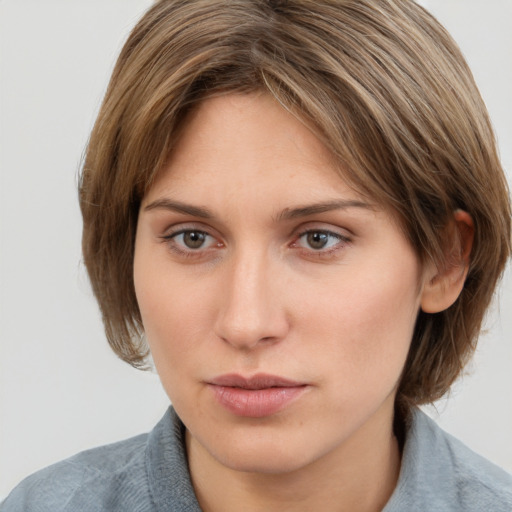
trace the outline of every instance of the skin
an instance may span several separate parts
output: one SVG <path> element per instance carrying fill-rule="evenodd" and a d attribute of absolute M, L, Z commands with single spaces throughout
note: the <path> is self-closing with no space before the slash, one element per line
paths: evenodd
<path fill-rule="evenodd" d="M 164 388 L 187 429 L 186 440 L 192 481 L 203 511 L 301 510 L 380 511 L 395 488 L 400 466 L 400 452 L 392 428 L 396 388 L 408 352 L 417 313 L 433 297 L 433 270 L 421 268 L 415 253 L 390 214 L 364 199 L 344 182 L 327 150 L 309 129 L 266 94 L 229 95 L 205 100 L 189 117 L 171 157 L 142 202 L 137 230 L 134 266 L 135 287 L 146 336 Z M 220 375 L 234 373 L 248 377 L 262 372 L 286 378 L 303 384 L 301 395 L 276 413 L 259 418 L 237 416 L 218 403 L 208 382 Z M 307 206 L 328 203 L 324 211 L 303 210 Z M 437 295 L 434 310 L 446 306 Z"/>

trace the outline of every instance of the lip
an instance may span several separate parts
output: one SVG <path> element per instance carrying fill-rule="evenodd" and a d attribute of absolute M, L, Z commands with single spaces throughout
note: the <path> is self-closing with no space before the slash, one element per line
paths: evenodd
<path fill-rule="evenodd" d="M 263 373 L 248 377 L 237 374 L 228 374 L 217 377 L 208 382 L 208 386 L 212 391 L 218 403 L 234 415 L 246 417 L 259 418 L 273 415 L 286 407 L 304 393 L 308 385 L 300 382 L 294 381 L 278 376 Z"/>

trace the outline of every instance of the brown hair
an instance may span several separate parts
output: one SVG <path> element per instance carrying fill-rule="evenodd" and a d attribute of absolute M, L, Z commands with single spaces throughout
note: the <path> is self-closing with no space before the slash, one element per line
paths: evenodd
<path fill-rule="evenodd" d="M 444 395 L 472 353 L 487 308 L 510 252 L 510 201 L 487 112 L 463 56 L 449 35 L 430 14 L 410 0 L 229 0 L 161 0 L 146 13 L 130 35 L 120 55 L 87 148 L 80 187 L 80 203 L 84 220 L 83 251 L 92 286 L 102 312 L 107 338 L 117 355 L 132 365 L 143 367 L 147 351 L 132 278 L 135 233 L 139 207 L 143 196 L 168 157 L 185 115 L 205 97 L 230 91 L 245 92 L 263 90 L 273 95 L 281 104 L 310 125 L 338 159 L 342 173 L 359 190 L 398 215 L 405 232 L 422 262 L 431 261 L 441 268 L 445 263 L 445 229 L 457 208 L 467 211 L 474 220 L 475 232 L 470 268 L 462 293 L 453 306 L 438 314 L 420 312 L 397 398 L 406 406 L 428 402 Z"/>

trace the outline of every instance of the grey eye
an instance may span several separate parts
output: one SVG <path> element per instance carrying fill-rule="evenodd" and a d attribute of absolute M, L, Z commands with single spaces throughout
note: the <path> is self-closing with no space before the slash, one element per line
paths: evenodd
<path fill-rule="evenodd" d="M 338 246 L 342 246 L 344 242 L 348 241 L 344 236 L 338 233 L 327 230 L 317 230 L 313 229 L 306 231 L 300 235 L 296 245 L 313 252 L 323 253 Z"/>
<path fill-rule="evenodd" d="M 207 234 L 203 232 L 199 231 L 186 231 L 181 234 L 183 243 L 187 248 L 194 249 L 198 249 L 202 247 L 205 243 Z"/>
<path fill-rule="evenodd" d="M 327 233 L 318 231 L 313 231 L 306 234 L 306 239 L 307 243 L 312 249 L 319 250 L 325 248 L 329 241 L 329 238 L 332 236 Z"/>

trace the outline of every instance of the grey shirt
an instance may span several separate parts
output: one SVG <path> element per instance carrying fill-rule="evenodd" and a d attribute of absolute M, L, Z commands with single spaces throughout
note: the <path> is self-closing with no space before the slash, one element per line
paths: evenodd
<path fill-rule="evenodd" d="M 84 452 L 32 475 L 15 488 L 0 507 L 0 512 L 94 512 L 98 511 L 123 512 L 201 512 L 190 479 L 184 445 L 184 427 L 171 407 L 152 432 L 124 441 Z M 420 410 L 414 410 L 411 427 L 407 431 L 398 485 L 383 512 L 448 512 L 453 511 L 476 512 L 512 512 L 512 477 L 488 461 L 474 453 L 457 440 L 443 431 Z"/>

